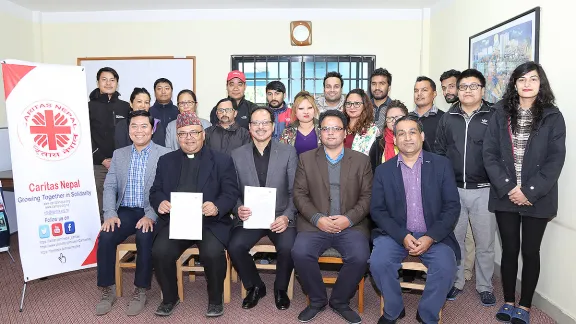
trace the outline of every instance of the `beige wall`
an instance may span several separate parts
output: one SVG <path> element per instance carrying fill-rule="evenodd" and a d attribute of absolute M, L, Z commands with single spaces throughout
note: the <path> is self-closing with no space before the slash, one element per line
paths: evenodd
<path fill-rule="evenodd" d="M 392 97 L 411 102 L 413 81 L 420 72 L 421 28 L 421 20 L 380 21 L 376 20 L 367 21 L 357 20 L 343 22 L 335 20 L 313 21 L 313 45 L 308 47 L 294 47 L 289 44 L 289 20 L 269 21 L 178 21 L 118 23 L 114 22 L 100 23 L 76 23 L 70 24 L 44 23 L 42 27 L 43 50 L 42 55 L 45 63 L 76 64 L 77 57 L 114 56 L 193 55 L 197 57 L 196 90 L 200 104 L 199 111 L 201 116 L 207 117 L 211 108 L 221 97 L 225 96 L 225 77 L 230 68 L 230 56 L 236 54 L 372 54 L 377 56 L 376 65 L 388 68 L 393 75 Z M 401 31 L 397 33 L 379 33 L 382 37 L 375 37 L 371 32 L 391 29 Z M 104 33 L 110 33 L 111 37 L 104 38 Z M 391 50 L 388 45 L 392 45 L 397 49 Z"/>
<path fill-rule="evenodd" d="M 31 61 L 35 59 L 34 36 L 34 25 L 32 21 L 32 13 L 28 19 L 15 14 L 0 10 L 0 31 L 2 31 L 0 35 L 0 60 L 9 59 L 16 59 L 20 60 Z M 0 127 L 7 127 L 4 91 L 4 87 L 0 85 Z M 2 79 L 0 68 L 0 80 Z"/>
<path fill-rule="evenodd" d="M 564 168 L 560 178 L 560 196 L 558 217 L 548 224 L 541 250 L 541 275 L 537 289 L 538 293 L 560 308 L 568 315 L 576 320 L 576 303 L 574 299 L 576 288 L 574 273 L 576 262 L 573 239 L 576 235 L 576 220 L 571 203 L 573 187 L 576 179 L 576 171 L 573 167 L 576 163 L 576 138 L 569 126 L 576 122 L 576 116 L 573 78 L 576 73 L 573 62 L 576 45 L 570 35 L 574 25 L 574 13 L 576 5 L 573 1 L 553 0 L 542 1 L 532 0 L 486 0 L 482 1 L 454 1 L 452 5 L 439 12 L 432 12 L 431 26 L 430 69 L 432 76 L 437 80 L 443 71 L 453 68 L 462 70 L 468 67 L 468 37 L 535 7 L 541 4 L 540 62 L 544 67 L 557 99 L 557 104 L 563 113 L 568 126 L 567 143 L 568 151 Z M 500 263 L 500 250 L 498 245 L 497 262 Z M 440 95 L 437 102 L 444 104 L 444 100 Z"/>

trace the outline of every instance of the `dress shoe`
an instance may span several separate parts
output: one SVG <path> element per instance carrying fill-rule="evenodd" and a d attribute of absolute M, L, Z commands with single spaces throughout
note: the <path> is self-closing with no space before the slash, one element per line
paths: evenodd
<path fill-rule="evenodd" d="M 250 309 L 254 307 L 258 304 L 258 301 L 266 295 L 266 289 L 264 285 L 263 285 L 259 287 L 257 286 L 253 287 L 250 289 L 248 291 L 247 297 L 243 300 L 242 307 L 242 308 L 246 309 Z"/>
<path fill-rule="evenodd" d="M 281 310 L 285 310 L 289 308 L 290 306 L 290 300 L 285 290 L 275 290 L 274 294 L 275 298 L 275 302 L 277 309 Z"/>
<path fill-rule="evenodd" d="M 209 304 L 208 307 L 206 314 L 206 317 L 217 317 L 223 315 L 224 311 L 223 306 L 222 304 L 215 305 L 217 304 Z"/>
<path fill-rule="evenodd" d="M 299 314 L 298 319 L 301 323 L 306 323 L 311 321 L 315 318 L 316 318 L 318 314 L 325 310 L 326 306 L 320 307 L 321 308 L 314 307 L 309 305 Z"/>
<path fill-rule="evenodd" d="M 352 324 L 358 324 L 362 323 L 361 317 L 353 310 L 347 305 L 343 307 L 335 308 L 330 305 L 330 306 L 334 312 L 344 319 L 347 323 Z"/>
<path fill-rule="evenodd" d="M 378 322 L 378 324 L 396 324 L 398 320 L 399 320 L 405 317 L 405 310 L 404 308 L 396 320 L 390 320 L 384 317 L 384 315 L 381 316 Z"/>

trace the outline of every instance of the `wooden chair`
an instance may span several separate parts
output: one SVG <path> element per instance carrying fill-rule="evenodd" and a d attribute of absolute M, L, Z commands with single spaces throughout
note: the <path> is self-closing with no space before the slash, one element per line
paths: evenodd
<path fill-rule="evenodd" d="M 427 273 L 428 270 L 426 266 L 420 262 L 418 258 L 410 256 L 404 260 L 401 264 L 401 269 L 406 270 L 412 270 L 421 271 Z M 420 291 L 423 291 L 426 285 L 421 283 L 405 282 L 401 282 L 400 284 L 402 288 L 412 289 Z M 384 306 L 384 298 L 381 294 L 380 303 L 380 314 L 382 317 L 384 310 L 383 312 Z M 442 321 L 442 308 L 439 313 L 439 319 L 440 317 L 439 323 L 443 322 Z"/>
<path fill-rule="evenodd" d="M 122 294 L 123 286 L 122 279 L 122 273 L 123 269 L 136 269 L 136 250 L 135 235 L 131 235 L 122 243 L 117 246 L 116 256 L 115 271 L 116 295 L 121 298 Z"/>
<path fill-rule="evenodd" d="M 341 255 L 337 250 L 333 248 L 329 248 L 320 256 L 318 262 L 322 264 L 343 264 L 343 260 Z M 364 307 L 364 288 L 365 280 L 364 275 L 358 285 L 358 309 L 359 313 L 363 313 Z M 333 284 L 337 282 L 337 277 L 333 277 L 323 276 L 322 279 L 325 284 Z M 309 299 L 307 295 L 307 301 L 309 305 Z M 347 280 L 344 277 L 343 280 Z"/>
<path fill-rule="evenodd" d="M 268 237 L 269 236 L 265 236 L 256 243 L 256 245 L 249 251 L 253 255 L 258 252 L 267 253 L 277 253 L 274 245 Z M 291 275 L 287 292 L 289 299 L 293 300 L 294 282 L 294 269 L 291 274 Z M 276 270 L 276 264 L 264 264 L 256 263 L 256 268 L 266 270 Z M 238 279 L 238 275 L 235 269 L 232 267 L 232 279 L 235 283 Z M 241 284 L 241 294 L 242 298 L 246 298 L 247 292 L 243 284 Z"/>
<path fill-rule="evenodd" d="M 199 257 L 199 249 L 195 247 L 186 250 L 176 262 L 177 273 L 177 277 L 178 293 L 180 300 L 183 301 L 184 292 L 183 285 L 183 272 L 185 271 L 189 272 L 189 281 L 191 282 L 195 281 L 195 272 L 204 272 L 204 267 L 200 265 L 196 265 L 195 262 Z M 226 252 L 226 257 L 227 263 L 226 276 L 224 280 L 224 303 L 230 303 L 231 295 L 230 272 L 231 265 L 228 253 Z"/>

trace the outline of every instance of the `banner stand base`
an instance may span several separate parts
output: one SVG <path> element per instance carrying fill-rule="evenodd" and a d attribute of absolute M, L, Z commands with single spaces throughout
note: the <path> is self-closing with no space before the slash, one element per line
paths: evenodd
<path fill-rule="evenodd" d="M 20 304 L 19 312 L 22 312 L 23 311 L 23 307 L 25 295 L 27 284 L 28 283 L 24 282 L 22 293 Z"/>
<path fill-rule="evenodd" d="M 14 264 L 15 262 L 15 261 L 13 257 L 8 248 L 5 250 L 1 250 L 0 248 L 0 252 L 7 252 L 11 259 Z"/>

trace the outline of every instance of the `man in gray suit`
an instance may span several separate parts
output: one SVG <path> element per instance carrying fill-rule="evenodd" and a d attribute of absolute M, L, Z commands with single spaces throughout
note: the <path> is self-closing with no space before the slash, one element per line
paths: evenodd
<path fill-rule="evenodd" d="M 97 285 L 102 289 L 102 297 L 96 308 L 96 315 L 103 315 L 109 312 L 116 300 L 115 289 L 115 266 L 117 245 L 121 243 L 131 235 L 136 234 L 137 258 L 136 256 L 135 290 L 133 297 L 128 306 L 127 315 L 132 316 L 139 314 L 144 308 L 146 297 L 145 291 L 150 288 L 152 276 L 152 259 L 151 255 L 153 239 L 153 231 L 157 216 L 149 201 L 149 193 L 155 177 L 158 158 L 171 150 L 151 142 L 153 126 L 153 118 L 148 111 L 131 111 L 128 117 L 129 135 L 133 145 L 115 150 L 112 157 L 111 164 L 104 183 L 103 201 L 104 220 L 99 237 L 97 255 Z"/>
<path fill-rule="evenodd" d="M 259 299 L 266 295 L 266 288 L 258 273 L 253 259 L 249 252 L 252 247 L 263 237 L 267 235 L 275 246 L 277 253 L 276 279 L 274 286 L 275 303 L 277 308 L 281 310 L 288 309 L 290 305 L 287 290 L 293 267 L 291 251 L 296 235 L 294 219 L 296 211 L 293 201 L 292 189 L 298 160 L 296 151 L 293 146 L 275 141 L 271 141 L 274 128 L 274 114 L 269 108 L 261 107 L 251 111 L 249 128 L 253 143 L 246 144 L 232 151 L 231 155 L 235 165 L 240 189 L 242 193 L 235 209 L 235 213 L 239 219 L 237 225 L 233 230 L 228 249 L 231 259 L 248 293 L 242 304 L 243 309 L 250 309 L 257 305 Z M 244 229 L 243 224 L 251 215 L 251 209 L 243 205 L 243 194 L 245 186 L 276 188 L 276 202 L 275 221 L 271 224 L 269 229 Z"/>

